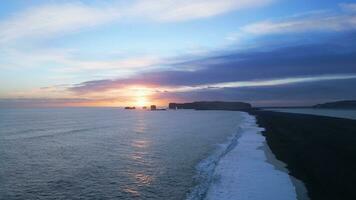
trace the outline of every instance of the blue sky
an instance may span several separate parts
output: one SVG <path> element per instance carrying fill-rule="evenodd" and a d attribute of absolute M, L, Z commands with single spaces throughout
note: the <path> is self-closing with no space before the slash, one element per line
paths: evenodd
<path fill-rule="evenodd" d="M 251 102 L 255 105 L 308 105 L 325 101 L 356 98 L 356 93 L 350 86 L 356 82 L 356 50 L 353 44 L 356 39 L 356 2 L 351 1 L 263 0 L 223 0 L 219 1 L 207 0 L 163 0 L 151 1 L 145 0 L 125 1 L 26 1 L 0 1 L 0 104 L 6 107 L 10 105 L 18 106 L 25 105 L 32 106 L 45 105 L 112 106 L 132 104 L 165 104 L 170 101 L 218 100 L 243 100 Z M 310 90 L 318 91 L 316 96 L 310 94 Z M 298 95 L 287 95 L 294 90 Z"/>

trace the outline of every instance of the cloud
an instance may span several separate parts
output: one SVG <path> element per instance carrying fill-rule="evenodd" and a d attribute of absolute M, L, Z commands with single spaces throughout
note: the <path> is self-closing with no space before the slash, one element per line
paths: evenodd
<path fill-rule="evenodd" d="M 226 0 L 216 1 L 210 0 L 206 1 L 198 0 L 185 1 L 177 0 L 160 0 L 154 1 L 138 0 L 125 3 L 121 3 L 117 1 L 98 4 L 87 4 L 78 2 L 74 3 L 49 3 L 26 9 L 12 14 L 4 18 L 0 22 L 0 54 L 1 59 L 0 68 L 4 69 L 13 68 L 28 68 L 48 66 L 57 73 L 91 72 L 96 70 L 96 76 L 108 76 L 121 73 L 124 76 L 131 75 L 134 70 L 141 69 L 150 69 L 155 65 L 159 65 L 161 60 L 157 56 L 147 55 L 134 56 L 127 58 L 112 58 L 105 60 L 82 59 L 75 56 L 75 49 L 63 49 L 43 48 L 40 41 L 53 37 L 61 36 L 70 33 L 97 27 L 109 23 L 119 23 L 127 21 L 131 23 L 140 22 L 165 22 L 165 23 L 191 20 L 209 17 L 229 12 L 235 10 L 265 5 L 273 0 L 254 0 L 250 1 Z"/>
<path fill-rule="evenodd" d="M 218 0 L 220 1 L 212 0 L 157 0 L 153 2 L 145 0 L 139 0 L 136 4 L 132 6 L 128 13 L 132 15 L 150 19 L 156 21 L 164 22 L 181 21 L 203 18 L 209 17 L 225 13 L 231 11 L 254 7 L 264 6 L 272 2 L 272 0 Z"/>
<path fill-rule="evenodd" d="M 98 70 L 119 69 L 132 69 L 143 68 L 147 68 L 153 65 L 160 63 L 160 59 L 157 58 L 152 56 L 144 56 L 140 57 L 132 57 L 114 60 L 115 61 L 72 61 L 74 60 L 68 61 L 68 65 L 69 65 L 74 68 L 74 70 L 78 68 L 81 70 Z"/>
<path fill-rule="evenodd" d="M 341 6 L 340 7 L 345 11 L 352 12 L 356 12 L 356 3 L 343 3 L 339 5 Z"/>
<path fill-rule="evenodd" d="M 200 56 L 184 56 L 166 60 L 145 59 L 137 64 L 133 57 L 133 63 L 129 61 L 118 62 L 134 68 L 153 63 L 165 64 L 167 68 L 144 70 L 129 76 L 111 78 L 118 75 L 113 74 L 109 79 L 105 78 L 88 81 L 60 88 L 66 91 L 51 89 L 60 92 L 55 97 L 61 97 L 60 93 L 67 93 L 68 97 L 96 99 L 104 98 L 131 99 L 135 91 L 144 91 L 152 97 L 177 97 L 172 99 L 178 99 L 191 96 L 191 100 L 203 100 L 206 95 L 221 94 L 221 96 L 215 95 L 216 98 L 228 99 L 240 98 L 239 91 L 243 91 L 252 97 L 248 90 L 261 90 L 255 88 L 260 88 L 280 94 L 278 88 L 296 87 L 308 85 L 323 85 L 322 83 L 338 83 L 344 81 L 354 82 L 356 75 L 356 47 L 352 44 L 356 43 L 356 33 L 350 33 L 346 35 L 329 37 L 322 41 L 311 43 L 288 43 L 281 46 L 259 46 L 255 48 L 240 50 L 228 49 L 210 52 Z M 330 93 L 323 89 L 330 96 L 334 88 L 343 89 L 350 94 L 334 92 L 336 98 L 349 97 L 355 94 L 349 85 L 345 84 L 341 86 L 329 84 Z M 105 63 L 100 62 L 85 67 L 86 63 L 73 63 L 98 72 Z M 299 95 L 308 98 L 310 90 L 306 88 L 295 91 L 307 92 Z M 51 96 L 41 90 L 36 93 L 38 98 Z M 322 95 L 318 92 L 320 99 Z"/>
<path fill-rule="evenodd" d="M 189 92 L 203 90 L 213 90 L 225 88 L 239 88 L 262 87 L 271 87 L 275 86 L 296 84 L 312 82 L 332 81 L 337 80 L 343 80 L 356 79 L 356 73 L 354 74 L 341 74 L 323 75 L 319 75 L 303 77 L 288 77 L 276 79 L 263 79 L 247 81 L 222 82 L 209 84 L 205 84 L 190 86 L 181 86 L 161 85 L 144 81 L 140 82 L 133 79 L 107 80 L 90 81 L 82 83 L 70 88 L 71 91 L 81 94 L 86 94 L 90 93 L 103 92 L 107 91 L 120 89 L 125 88 L 131 85 L 141 85 L 141 87 L 149 88 L 153 89 L 150 91 L 161 92 Z"/>
<path fill-rule="evenodd" d="M 218 1 L 212 0 L 158 0 L 154 1 L 144 0 L 139 0 L 132 3 L 122 4 L 116 2 L 109 4 L 95 5 L 97 6 L 80 3 L 47 4 L 29 8 L 21 12 L 12 14 L 11 16 L 0 22 L 0 43 L 7 42 L 23 38 L 39 38 L 52 36 L 80 30 L 84 28 L 89 28 L 113 22 L 120 22 L 124 20 L 154 21 L 165 22 L 171 22 L 191 20 L 210 17 L 235 10 L 265 5 L 273 1 L 271 0 L 222 0 Z"/>
<path fill-rule="evenodd" d="M 0 48 L 1 57 L 2 57 L 0 65 L 0 69 L 13 68 L 19 68 L 24 69 L 43 65 L 50 62 L 57 62 L 62 63 L 68 59 L 73 52 L 72 50 L 68 49 L 50 49 L 48 48 L 44 50 L 40 49 L 31 49 L 31 51 L 24 51 L 18 48 Z"/>
<path fill-rule="evenodd" d="M 317 12 L 306 15 L 288 18 L 284 20 L 275 21 L 269 20 L 255 23 L 247 25 L 241 28 L 241 32 L 247 34 L 261 35 L 270 34 L 300 33 L 307 32 L 335 32 L 351 30 L 356 30 L 356 13 L 349 13 L 345 12 L 345 10 L 355 10 L 356 4 L 342 4 L 343 11 L 334 13 L 321 13 Z"/>
<path fill-rule="evenodd" d="M 34 7 L 12 15 L 7 19 L 0 22 L 0 42 L 4 43 L 5 42 L 26 37 L 36 37 L 36 38 L 55 35 L 78 30 L 84 28 L 92 27 L 109 22 L 120 17 L 120 13 L 115 10 L 108 8 L 95 8 L 79 3 L 66 3 L 64 4 L 51 4 Z"/>
<path fill-rule="evenodd" d="M 118 74 L 122 76 L 128 76 L 138 70 L 147 70 L 159 67 L 163 59 L 150 55 L 142 55 L 119 58 L 122 57 L 118 54 L 109 56 L 106 60 L 88 58 L 84 59 L 77 55 L 78 51 L 71 49 L 32 49 L 32 51 L 24 52 L 15 48 L 0 49 L 0 55 L 2 62 L 0 62 L 0 69 L 11 69 L 15 68 L 25 70 L 48 67 L 58 75 L 58 73 L 63 74 L 79 75 L 82 73 L 88 73 L 95 72 L 95 76 L 99 77 L 102 76 L 111 77 Z"/>
<path fill-rule="evenodd" d="M 335 80 L 339 80 L 356 79 L 356 74 L 335 74 L 333 75 L 322 75 L 306 77 L 291 77 L 279 79 L 264 80 L 248 81 L 223 82 L 214 84 L 203 85 L 199 85 L 195 87 L 191 87 L 185 88 L 184 87 L 182 91 L 188 91 L 202 89 L 207 89 L 211 88 L 215 89 L 222 88 L 231 88 L 252 87 L 261 87 L 276 86 L 294 84 L 311 82 L 328 81 Z M 177 90 L 172 90 L 175 91 Z"/>
<path fill-rule="evenodd" d="M 343 79 L 356 74 L 356 49 L 353 45 L 356 40 L 356 35 L 349 38 L 345 37 L 339 38 L 333 38 L 333 42 L 291 45 L 285 47 L 281 47 L 269 49 L 258 48 L 245 51 L 234 50 L 223 52 L 215 52 L 206 56 L 194 60 L 182 58 L 180 62 L 173 63 L 173 68 L 164 70 L 144 72 L 139 73 L 129 78 L 96 80 L 81 83 L 73 86 L 70 90 L 80 93 L 86 93 L 102 91 L 106 91 L 112 89 L 125 87 L 127 85 L 145 85 L 151 87 L 161 87 L 165 88 L 180 87 L 224 87 L 223 84 L 231 84 L 251 86 L 258 86 L 291 83 L 296 83 L 328 79 Z M 190 70 L 176 70 L 182 67 L 190 66 Z"/>
<path fill-rule="evenodd" d="M 225 88 L 206 90 L 206 89 L 194 91 L 180 92 L 179 93 L 169 92 L 156 93 L 153 98 L 164 100 L 167 102 L 171 101 L 184 102 L 206 100 L 237 101 L 243 101 L 251 103 L 255 106 L 308 106 L 323 102 L 350 99 L 356 99 L 356 93 L 350 85 L 356 85 L 356 79 L 346 79 L 344 80 L 333 80 L 325 81 L 307 82 L 296 84 L 276 85 L 272 87 L 252 87 L 230 88 Z"/>

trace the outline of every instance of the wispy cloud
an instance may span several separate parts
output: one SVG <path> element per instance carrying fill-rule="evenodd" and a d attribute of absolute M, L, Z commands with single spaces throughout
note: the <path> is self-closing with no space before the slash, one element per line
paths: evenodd
<path fill-rule="evenodd" d="M 168 102 L 173 100 L 177 102 L 185 102 L 195 100 L 211 100 L 234 101 L 238 100 L 241 101 L 249 102 L 256 106 L 301 106 L 314 105 L 321 102 L 333 101 L 349 99 L 356 99 L 356 94 L 350 86 L 356 84 L 356 79 L 339 79 L 337 80 L 311 81 L 312 82 L 301 82 L 297 84 L 285 84 L 272 86 L 254 87 L 248 87 L 230 88 L 230 87 L 214 89 L 205 89 L 182 92 L 162 92 L 154 94 L 154 98 L 163 99 Z"/>
<path fill-rule="evenodd" d="M 75 71 L 76 70 L 118 70 L 120 69 L 133 70 L 145 68 L 146 69 L 151 66 L 160 64 L 160 59 L 156 57 L 152 56 L 143 56 L 141 57 L 132 57 L 114 60 L 115 61 L 77 61 L 69 60 L 66 64 L 70 67 Z"/>
<path fill-rule="evenodd" d="M 26 37 L 34 37 L 38 38 L 51 36 L 80 30 L 80 29 L 93 27 L 112 22 L 119 22 L 123 20 L 155 21 L 164 22 L 168 22 L 183 21 L 209 17 L 225 13 L 230 11 L 265 5 L 273 1 L 271 0 L 222 0 L 218 1 L 212 0 L 158 0 L 154 1 L 144 0 L 139 0 L 132 3 L 122 4 L 115 2 L 109 5 L 105 4 L 98 6 L 92 6 L 82 3 L 47 4 L 29 8 L 21 12 L 15 13 L 10 16 L 6 19 L 0 22 L 0 42 L 2 43 Z"/>
<path fill-rule="evenodd" d="M 310 15 L 305 15 L 293 17 L 282 20 L 269 20 L 255 23 L 247 25 L 241 28 L 242 33 L 252 34 L 256 35 L 273 34 L 296 33 L 308 32 L 323 31 L 339 31 L 356 30 L 356 14 L 352 12 L 350 13 L 344 11 L 347 10 L 355 10 L 356 4 L 340 4 L 343 10 L 339 12 L 330 13 L 330 12 L 325 13 L 325 12 L 320 13 L 318 12 L 308 14 Z"/>
<path fill-rule="evenodd" d="M 274 0 L 218 0 L 220 1 L 212 0 L 157 0 L 153 2 L 145 0 L 140 0 L 130 8 L 128 13 L 133 15 L 156 21 L 166 22 L 177 21 L 182 21 L 209 17 L 225 13 L 230 11 L 243 9 L 247 8 L 263 6 L 268 4 Z"/>
<path fill-rule="evenodd" d="M 17 68 L 22 69 L 34 67 L 43 67 L 50 66 L 51 70 L 68 73 L 96 71 L 97 75 L 103 74 L 105 69 L 105 74 L 116 74 L 127 75 L 138 69 L 148 69 L 154 65 L 158 65 L 161 59 L 156 56 L 150 55 L 141 55 L 122 58 L 112 58 L 104 60 L 86 59 L 75 57 L 75 49 L 64 49 L 46 48 L 37 43 L 50 38 L 97 27 L 104 24 L 113 23 L 119 24 L 128 20 L 132 23 L 138 22 L 161 23 L 179 22 L 204 18 L 226 13 L 234 10 L 262 6 L 274 1 L 272 0 L 224 0 L 218 1 L 210 0 L 206 1 L 202 0 L 159 0 L 155 1 L 143 0 L 138 0 L 124 3 L 117 1 L 108 2 L 100 4 L 88 4 L 79 2 L 73 3 L 49 3 L 32 7 L 11 14 L 0 21 L 0 51 L 2 60 L 0 63 L 0 68 Z"/>
<path fill-rule="evenodd" d="M 340 3 L 340 7 L 345 11 L 354 12 L 356 12 L 356 3 L 343 3 L 341 5 Z"/>
<path fill-rule="evenodd" d="M 32 51 L 26 52 L 14 48 L 0 49 L 2 60 L 0 63 L 0 69 L 11 69 L 13 68 L 25 70 L 43 68 L 48 67 L 51 71 L 62 74 L 66 74 L 77 75 L 83 73 L 95 72 L 96 77 L 106 74 L 111 74 L 111 77 L 120 75 L 122 76 L 126 76 L 138 70 L 147 70 L 159 67 L 162 60 L 156 56 L 148 55 L 140 55 L 128 57 L 120 57 L 120 55 L 114 55 L 109 58 L 103 60 L 99 59 L 83 58 L 76 56 L 78 52 L 73 49 L 33 49 Z"/>
<path fill-rule="evenodd" d="M 113 9 L 109 8 L 95 8 L 79 3 L 67 3 L 63 4 L 51 4 L 34 7 L 28 9 L 18 13 L 15 13 L 8 18 L 0 22 L 0 42 L 4 43 L 5 42 L 26 37 L 40 37 L 51 36 L 90 27 L 109 22 L 120 17 L 120 13 Z"/>
<path fill-rule="evenodd" d="M 105 80 L 85 82 L 69 89 L 78 94 L 88 94 L 100 92 L 105 92 L 113 90 L 124 89 L 129 87 L 132 85 L 142 85 L 145 89 L 149 90 L 153 93 L 158 92 L 189 92 L 203 90 L 213 90 L 227 88 L 234 88 L 257 87 L 268 87 L 302 83 L 317 82 L 326 81 L 343 80 L 356 79 L 356 74 L 332 74 L 328 75 L 320 75 L 300 77 L 289 77 L 273 79 L 264 79 L 245 81 L 222 82 L 210 84 L 203 84 L 192 86 L 174 86 L 174 87 L 167 85 L 157 85 L 148 83 L 131 81 L 125 80 L 120 81 Z"/>
<path fill-rule="evenodd" d="M 331 75 L 323 75 L 307 77 L 289 77 L 280 79 L 262 80 L 243 81 L 227 82 L 218 83 L 214 84 L 200 85 L 193 87 L 184 87 L 173 89 L 172 90 L 166 89 L 166 91 L 178 92 L 195 91 L 193 90 L 211 89 L 232 88 L 253 87 L 257 87 L 278 86 L 283 85 L 303 83 L 314 82 L 324 81 L 341 80 L 356 79 L 356 74 L 335 74 Z"/>

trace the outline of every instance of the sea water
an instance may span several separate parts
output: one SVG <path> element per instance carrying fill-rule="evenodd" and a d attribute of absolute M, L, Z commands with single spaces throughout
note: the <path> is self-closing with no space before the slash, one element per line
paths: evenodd
<path fill-rule="evenodd" d="M 245 173 L 243 166 L 249 165 L 246 159 L 236 160 L 236 155 L 257 160 L 261 163 L 265 163 L 266 159 L 262 150 L 258 150 L 262 135 L 258 133 L 258 129 L 251 128 L 257 126 L 247 113 L 224 111 L 195 111 L 191 110 L 165 111 L 124 110 L 117 108 L 63 108 L 59 109 L 0 109 L 0 199 L 163 199 L 215 199 L 213 193 L 225 179 L 221 179 L 221 167 L 233 169 L 241 169 L 240 173 Z M 229 194 L 235 195 L 236 191 L 246 191 L 242 195 L 252 189 L 263 190 L 253 178 L 270 173 L 275 174 L 271 166 L 263 167 L 256 167 L 256 174 L 249 181 L 237 176 L 232 190 L 228 188 L 223 190 Z M 290 184 L 287 174 L 276 174 L 273 185 L 278 188 L 281 183 L 288 185 L 286 190 L 294 195 L 293 188 Z M 247 136 L 253 136 L 257 141 L 249 140 Z M 231 160 L 228 165 L 224 164 L 227 160 Z M 233 151 L 242 144 L 238 151 Z M 250 170 L 256 166 L 251 165 Z"/>

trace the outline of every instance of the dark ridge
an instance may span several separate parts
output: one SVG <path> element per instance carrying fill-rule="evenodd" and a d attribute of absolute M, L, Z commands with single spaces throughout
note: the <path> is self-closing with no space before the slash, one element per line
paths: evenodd
<path fill-rule="evenodd" d="M 318 104 L 312 107 L 316 108 L 322 108 L 339 109 L 356 109 L 356 100 L 347 100 L 343 101 L 329 102 L 321 104 Z"/>
<path fill-rule="evenodd" d="M 256 116 L 259 125 L 266 129 L 263 133 L 266 137 L 267 142 L 271 149 L 278 159 L 286 163 L 291 175 L 297 178 L 305 183 L 309 195 L 312 200 L 347 199 L 356 199 L 356 134 L 356 120 L 311 115 L 284 113 L 268 111 L 256 111 L 249 112 Z"/>
<path fill-rule="evenodd" d="M 167 109 L 158 109 L 156 105 L 151 105 L 150 108 L 151 111 L 164 111 Z"/>
<path fill-rule="evenodd" d="M 133 110 L 137 108 L 133 106 L 134 107 L 130 107 L 128 106 L 123 109 Z"/>
<path fill-rule="evenodd" d="M 232 102 L 212 101 L 199 101 L 201 102 L 183 103 L 169 103 L 169 109 L 186 109 L 205 110 L 232 110 L 239 111 L 249 110 L 253 107 L 248 103 L 240 102 Z"/>

